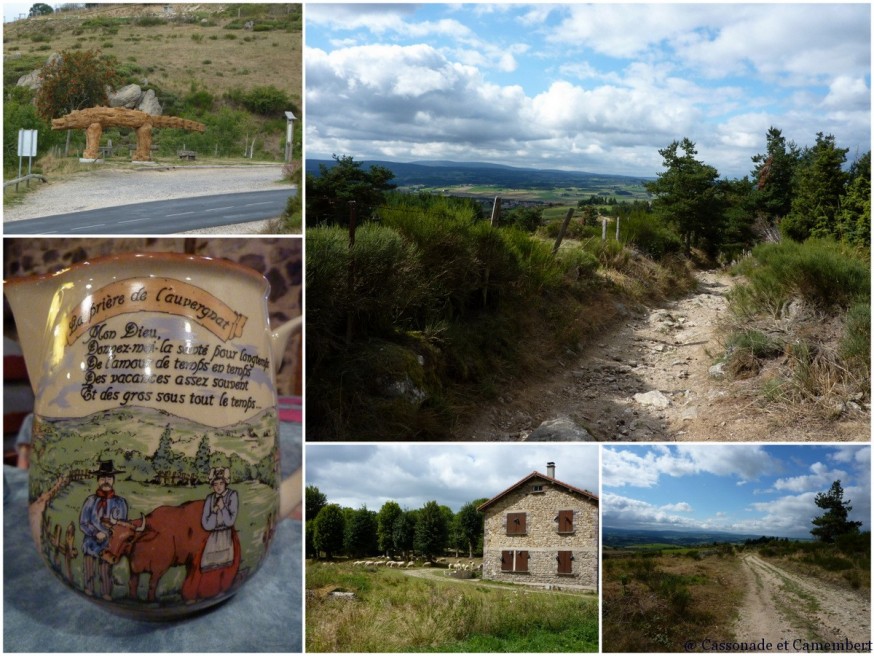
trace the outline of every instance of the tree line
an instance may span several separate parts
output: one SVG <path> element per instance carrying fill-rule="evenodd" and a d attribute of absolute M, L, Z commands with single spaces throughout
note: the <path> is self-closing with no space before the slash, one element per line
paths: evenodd
<path fill-rule="evenodd" d="M 307 557 L 331 559 L 339 556 L 358 557 L 382 555 L 392 558 L 411 559 L 415 556 L 431 560 L 443 555 L 447 550 L 454 551 L 456 556 L 464 552 L 469 558 L 482 553 L 482 544 L 484 517 L 476 508 L 487 500 L 483 498 L 468 502 L 456 513 L 432 499 L 418 509 L 404 509 L 394 500 L 386 501 L 378 511 L 369 510 L 365 504 L 356 509 L 329 503 L 327 497 L 314 484 L 306 487 L 305 504 L 306 536 L 305 545 Z"/>

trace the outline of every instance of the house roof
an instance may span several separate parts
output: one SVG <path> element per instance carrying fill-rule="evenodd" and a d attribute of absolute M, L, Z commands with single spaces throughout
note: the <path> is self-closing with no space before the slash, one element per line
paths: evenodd
<path fill-rule="evenodd" d="M 586 490 L 581 489 L 563 482 L 555 478 L 550 477 L 534 470 L 532 473 L 498 494 L 479 506 L 477 510 L 482 511 L 517 489 L 523 486 L 535 478 L 541 478 L 550 483 L 562 487 L 571 492 L 593 501 L 597 504 L 600 501 L 598 496 Z"/>

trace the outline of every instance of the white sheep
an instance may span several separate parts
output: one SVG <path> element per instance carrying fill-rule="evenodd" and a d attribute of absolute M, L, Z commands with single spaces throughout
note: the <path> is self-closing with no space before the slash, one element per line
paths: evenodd
<path fill-rule="evenodd" d="M 416 564 L 415 563 L 414 561 L 410 561 L 406 563 L 406 566 L 407 568 L 412 567 Z"/>

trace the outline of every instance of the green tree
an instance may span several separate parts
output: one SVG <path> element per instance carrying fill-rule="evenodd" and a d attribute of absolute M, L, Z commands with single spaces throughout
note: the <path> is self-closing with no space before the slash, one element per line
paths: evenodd
<path fill-rule="evenodd" d="M 406 557 L 414 548 L 417 511 L 405 511 L 395 520 L 392 532 L 392 540 L 395 547 L 398 550 Z"/>
<path fill-rule="evenodd" d="M 766 153 L 753 156 L 752 160 L 755 164 L 751 177 L 755 185 L 753 196 L 754 209 L 762 215 L 770 222 L 777 223 L 790 212 L 794 193 L 794 177 L 800 158 L 800 149 L 792 142 L 787 142 L 780 129 L 771 126 L 766 135 Z"/>
<path fill-rule="evenodd" d="M 46 120 L 62 116 L 74 110 L 103 105 L 108 105 L 107 86 L 113 86 L 119 78 L 113 63 L 95 50 L 69 50 L 60 52 L 60 57 L 52 59 L 41 68 L 42 85 L 36 95 L 36 108 Z"/>
<path fill-rule="evenodd" d="M 426 503 L 419 511 L 415 528 L 414 543 L 415 549 L 427 559 L 431 560 L 445 550 L 448 540 L 448 528 L 445 516 L 437 502 L 432 500 Z"/>
<path fill-rule="evenodd" d="M 456 516 L 460 531 L 464 539 L 469 552 L 469 557 L 473 558 L 474 551 L 477 547 L 483 535 L 484 525 L 484 514 L 477 510 L 478 506 L 488 500 L 484 498 L 466 503 L 459 511 Z"/>
<path fill-rule="evenodd" d="M 394 531 L 396 522 L 403 516 L 403 511 L 395 501 L 388 501 L 383 504 L 379 511 L 377 521 L 377 527 L 378 547 L 380 552 L 388 556 L 392 556 L 399 548 L 396 544 Z"/>
<path fill-rule="evenodd" d="M 703 246 L 712 253 L 720 240 L 723 218 L 717 192 L 718 171 L 714 168 L 694 158 L 697 153 L 694 142 L 685 137 L 681 142 L 675 141 L 666 148 L 659 150 L 665 170 L 659 174 L 657 181 L 645 183 L 645 188 L 656 197 L 653 204 L 654 211 L 674 225 L 684 242 L 685 251 L 688 256 L 693 246 Z"/>
<path fill-rule="evenodd" d="M 314 550 L 317 557 L 324 551 L 326 559 L 331 559 L 333 555 L 342 551 L 344 543 L 345 525 L 343 510 L 336 504 L 329 504 L 321 509 L 313 521 L 313 534 L 312 541 Z"/>
<path fill-rule="evenodd" d="M 848 521 L 848 515 L 852 508 L 849 501 L 843 501 L 844 491 L 839 480 L 835 480 L 827 492 L 817 494 L 814 501 L 817 506 L 827 512 L 811 520 L 815 527 L 810 532 L 821 541 L 827 543 L 834 543 L 839 536 L 858 533 L 861 521 Z"/>
<path fill-rule="evenodd" d="M 870 247 L 871 215 L 871 152 L 869 151 L 853 163 L 849 172 L 849 182 L 844 196 L 841 201 L 841 207 L 839 216 L 840 230 L 847 240 L 854 244 Z"/>
<path fill-rule="evenodd" d="M 341 156 L 334 155 L 335 165 L 330 167 L 320 163 L 318 176 L 307 174 L 306 179 L 306 194 L 307 216 L 313 218 L 315 223 L 348 224 L 350 213 L 350 203 L 354 203 L 354 210 L 359 222 L 368 220 L 378 206 L 384 202 L 385 193 L 397 186 L 390 182 L 395 176 L 388 168 L 374 165 L 364 171 L 362 163 L 354 161 L 352 156 Z"/>
<path fill-rule="evenodd" d="M 795 181 L 795 190 L 790 212 L 783 222 L 782 227 L 784 234 L 798 241 L 803 241 L 812 236 L 843 238 L 838 217 L 841 199 L 844 193 L 848 176 L 843 170 L 848 149 L 836 148 L 834 135 L 824 135 L 820 131 L 817 135 L 815 146 L 805 150 L 798 168 Z"/>
<path fill-rule="evenodd" d="M 54 13 L 53 9 L 50 5 L 43 3 L 34 3 L 30 9 L 28 15 L 30 18 L 47 15 Z"/>
<path fill-rule="evenodd" d="M 327 497 L 315 485 L 308 485 L 305 490 L 305 517 L 309 520 L 315 519 L 321 509 L 327 505 Z"/>
<path fill-rule="evenodd" d="M 354 510 L 349 513 L 344 532 L 344 549 L 349 556 L 361 556 L 375 553 L 378 549 L 377 540 L 377 513 L 367 509 L 366 505 L 362 505 L 358 510 Z"/>

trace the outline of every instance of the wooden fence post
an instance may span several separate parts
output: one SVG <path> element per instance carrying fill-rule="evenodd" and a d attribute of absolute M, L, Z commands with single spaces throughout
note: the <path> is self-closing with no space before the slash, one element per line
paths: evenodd
<path fill-rule="evenodd" d="M 348 270 L 347 287 L 350 303 L 354 293 L 355 275 L 355 260 L 353 248 L 355 243 L 356 223 L 357 218 L 356 213 L 356 201 L 349 201 L 349 247 L 350 257 Z M 353 335 L 354 320 L 353 315 L 353 309 L 351 305 L 347 313 L 346 342 L 347 346 L 351 344 Z"/>
<path fill-rule="evenodd" d="M 554 256 L 557 252 L 563 239 L 570 221 L 574 213 L 574 208 L 570 207 L 568 210 L 564 219 L 555 243 L 553 249 L 553 254 Z"/>
<path fill-rule="evenodd" d="M 494 200 L 490 223 L 491 227 L 495 227 L 500 220 L 501 208 L 501 198 L 497 195 Z"/>

